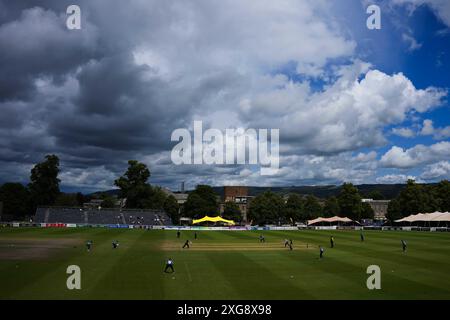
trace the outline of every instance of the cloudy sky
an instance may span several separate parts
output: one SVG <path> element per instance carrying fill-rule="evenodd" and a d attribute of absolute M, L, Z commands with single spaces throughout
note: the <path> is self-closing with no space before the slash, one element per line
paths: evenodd
<path fill-rule="evenodd" d="M 128 159 L 136 159 L 147 164 L 152 172 L 151 182 L 177 190 L 182 180 L 189 189 L 199 183 L 218 185 L 306 185 L 337 184 L 347 181 L 355 183 L 399 183 L 412 176 L 418 181 L 430 182 L 450 178 L 450 110 L 449 106 L 450 72 L 450 0 L 337 0 L 222 0 L 172 1 L 158 0 L 14 1 L 0 0 L 0 182 L 13 181 L 27 182 L 32 165 L 51 152 L 61 158 L 61 177 L 63 190 L 86 192 L 113 188 L 113 180 L 125 171 Z M 280 130 L 280 170 L 274 176 L 261 176 L 257 165 L 173 165 L 169 154 L 176 143 L 171 141 L 171 132 L 177 128 L 191 129 L 195 120 L 202 120 L 205 128 L 276 128 Z M 381 7 L 382 30 L 368 30 L 366 8 L 373 2 Z M 66 9 L 71 3 L 81 7 L 81 30 L 68 30 Z"/>

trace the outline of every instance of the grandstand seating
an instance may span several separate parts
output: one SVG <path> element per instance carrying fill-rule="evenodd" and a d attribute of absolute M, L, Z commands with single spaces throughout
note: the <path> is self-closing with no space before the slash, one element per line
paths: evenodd
<path fill-rule="evenodd" d="M 101 209 L 103 210 L 89 210 L 88 213 L 88 223 L 91 224 L 126 224 L 120 211 L 109 210 L 105 210 Z"/>
<path fill-rule="evenodd" d="M 47 222 L 46 215 L 49 209 L 47 208 L 37 208 L 36 213 L 34 219 L 35 222 L 40 222 L 38 223 Z"/>
<path fill-rule="evenodd" d="M 167 223 L 166 219 L 167 217 L 165 213 L 160 211 L 155 211 L 151 212 L 145 211 L 134 211 L 130 212 L 124 212 L 124 216 L 127 224 L 140 225 L 166 225 Z"/>
<path fill-rule="evenodd" d="M 116 209 L 101 209 L 73 208 L 51 207 L 39 207 L 36 211 L 34 222 L 41 223 L 57 223 L 90 224 L 99 225 L 122 224 L 139 225 L 143 226 L 160 225 L 171 225 L 171 221 L 167 214 L 163 211 L 157 210 L 138 210 Z"/>
<path fill-rule="evenodd" d="M 84 223 L 85 219 L 84 212 L 78 208 L 61 208 L 57 210 L 61 213 L 59 214 L 54 214 L 53 210 L 49 208 L 47 208 L 49 213 L 46 222 L 49 223 L 63 223 L 66 221 L 71 221 L 68 223 Z M 64 220 L 65 221 L 60 221 L 60 220 Z"/>

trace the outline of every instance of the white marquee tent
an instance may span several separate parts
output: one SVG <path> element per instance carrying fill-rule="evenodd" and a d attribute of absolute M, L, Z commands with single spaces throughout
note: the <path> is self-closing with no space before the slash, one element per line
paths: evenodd
<path fill-rule="evenodd" d="M 306 224 L 310 225 L 323 222 L 330 223 L 338 222 L 345 223 L 353 222 L 354 221 L 346 217 L 341 217 L 335 216 L 330 218 L 326 218 L 320 217 L 312 220 L 308 220 L 308 223 Z"/>
<path fill-rule="evenodd" d="M 449 222 L 450 220 L 450 212 L 441 212 L 435 211 L 437 212 L 429 213 L 421 213 L 413 215 L 408 216 L 398 220 L 395 220 L 395 222 L 411 222 L 409 223 L 418 222 Z"/>

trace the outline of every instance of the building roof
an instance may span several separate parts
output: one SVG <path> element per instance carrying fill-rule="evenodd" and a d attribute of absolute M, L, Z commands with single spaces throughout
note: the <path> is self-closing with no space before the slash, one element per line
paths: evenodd
<path fill-rule="evenodd" d="M 188 196 L 188 194 L 186 193 L 176 193 L 172 194 L 175 198 L 177 200 L 187 200 Z"/>

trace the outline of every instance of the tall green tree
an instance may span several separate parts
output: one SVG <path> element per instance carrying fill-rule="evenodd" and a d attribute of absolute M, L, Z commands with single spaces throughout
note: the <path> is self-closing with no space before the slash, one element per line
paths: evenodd
<path fill-rule="evenodd" d="M 374 190 L 372 191 L 368 194 L 368 198 L 370 199 L 377 200 L 384 200 L 385 198 L 383 194 L 378 190 Z"/>
<path fill-rule="evenodd" d="M 183 213 L 184 216 L 196 219 L 200 218 L 206 215 L 214 215 L 215 209 L 208 205 L 204 199 L 202 199 L 199 195 L 195 193 L 191 193 L 184 204 Z"/>
<path fill-rule="evenodd" d="M 398 197 L 399 204 L 401 211 L 402 216 L 407 216 L 412 214 L 432 212 L 438 209 L 438 202 L 434 197 L 433 193 L 430 188 L 422 185 L 417 184 L 415 181 L 410 179 L 407 183 L 406 187 L 401 191 Z"/>
<path fill-rule="evenodd" d="M 406 216 L 421 213 L 430 213 L 439 210 L 445 212 L 450 210 L 450 184 L 448 180 L 443 180 L 435 185 L 428 185 L 418 184 L 413 180 L 411 179 L 406 182 L 406 186 L 389 204 L 386 218 L 391 222 Z"/>
<path fill-rule="evenodd" d="M 30 191 L 32 201 L 34 206 L 47 205 L 53 205 L 60 192 L 58 175 L 60 171 L 59 166 L 59 158 L 55 155 L 47 155 L 44 161 L 35 165 L 31 171 L 30 182 L 28 186 Z"/>
<path fill-rule="evenodd" d="M 386 219 L 392 223 L 393 222 L 396 220 L 403 218 L 402 209 L 400 205 L 400 202 L 398 198 L 394 198 L 389 202 L 386 215 Z"/>
<path fill-rule="evenodd" d="M 180 212 L 179 214 L 180 210 L 179 205 L 176 199 L 173 195 L 170 195 L 165 199 L 164 203 L 163 208 L 164 206 L 164 211 L 168 214 L 171 219 L 173 224 L 179 224 Z"/>
<path fill-rule="evenodd" d="M 222 217 L 226 219 L 233 220 L 236 222 L 238 222 L 242 221 L 242 213 L 239 207 L 235 202 L 231 201 L 227 201 L 224 205 L 224 210 L 222 216 Z"/>
<path fill-rule="evenodd" d="M 328 217 L 339 216 L 340 214 L 340 208 L 338 200 L 336 197 L 333 196 L 327 199 L 326 198 L 325 204 L 323 210 L 323 215 L 324 217 Z"/>
<path fill-rule="evenodd" d="M 284 211 L 285 207 L 283 198 L 277 194 L 270 191 L 267 191 L 257 196 L 250 202 L 249 211 L 248 215 L 250 220 L 253 220 L 253 222 L 260 225 L 264 224 L 277 223 L 283 216 Z"/>
<path fill-rule="evenodd" d="M 207 185 L 198 185 L 194 191 L 193 192 L 193 193 L 198 195 L 210 205 L 215 207 L 217 210 L 218 203 L 217 199 L 217 195 L 214 191 L 211 186 Z"/>
<path fill-rule="evenodd" d="M 288 221 L 290 221 L 294 222 L 298 221 L 302 218 L 303 208 L 303 201 L 301 196 L 297 194 L 293 193 L 294 194 L 290 194 L 285 205 L 285 215 Z"/>
<path fill-rule="evenodd" d="M 90 201 L 90 198 L 86 196 L 84 196 L 81 192 L 77 192 L 76 195 L 77 200 L 77 204 L 78 206 L 82 206 L 84 202 L 86 202 Z"/>
<path fill-rule="evenodd" d="M 349 183 L 343 183 L 338 199 L 340 210 L 341 215 L 346 216 L 354 220 L 358 220 L 361 218 L 362 208 L 361 196 L 360 196 L 357 188 L 353 184 Z"/>
<path fill-rule="evenodd" d="M 312 195 L 308 195 L 305 200 L 303 208 L 303 218 L 304 220 L 313 219 L 318 217 L 322 215 L 323 211 L 323 209 L 319 202 L 317 198 Z"/>
<path fill-rule="evenodd" d="M 373 209 L 370 205 L 369 203 L 365 202 L 362 203 L 361 218 L 364 219 L 373 219 L 375 213 Z"/>
<path fill-rule="evenodd" d="M 437 200 L 440 211 L 445 212 L 450 212 L 450 182 L 447 180 L 443 180 L 435 186 L 435 196 Z"/>
<path fill-rule="evenodd" d="M 142 200 L 143 204 L 143 208 L 150 209 L 164 209 L 164 204 L 167 198 L 167 194 L 159 187 L 157 186 L 150 186 L 149 190 L 149 194 L 147 198 Z"/>
<path fill-rule="evenodd" d="M 25 186 L 20 183 L 4 183 L 0 188 L 0 200 L 3 204 L 3 212 L 5 215 L 9 215 L 16 219 L 20 219 L 27 215 L 31 215 L 34 214 L 31 204 L 31 200 L 29 191 Z"/>
<path fill-rule="evenodd" d="M 114 197 L 109 195 L 105 195 L 107 196 L 102 197 L 103 202 L 102 200 L 101 207 L 104 208 L 114 208 L 116 205 L 116 200 L 118 200 Z"/>
<path fill-rule="evenodd" d="M 151 186 L 147 182 L 151 174 L 146 165 L 135 160 L 129 160 L 127 170 L 124 175 L 115 180 L 114 184 L 120 188 L 120 196 L 127 199 L 126 204 L 126 208 L 146 208 L 150 205 L 149 200 L 153 193 Z"/>
<path fill-rule="evenodd" d="M 200 218 L 206 215 L 214 216 L 218 215 L 218 206 L 217 195 L 211 187 L 206 185 L 198 185 L 194 191 L 190 193 L 184 205 L 184 215 L 188 217 L 195 218 Z"/>

